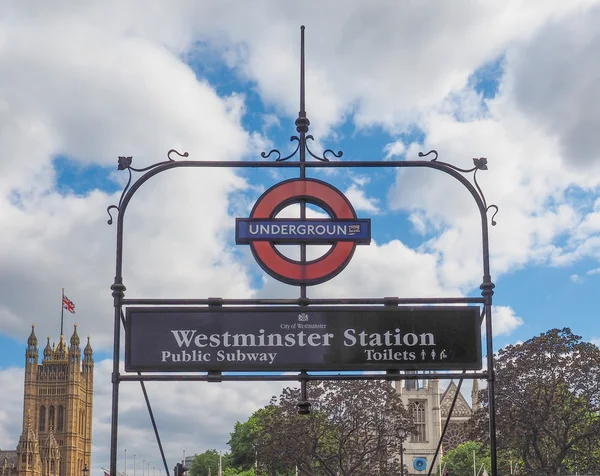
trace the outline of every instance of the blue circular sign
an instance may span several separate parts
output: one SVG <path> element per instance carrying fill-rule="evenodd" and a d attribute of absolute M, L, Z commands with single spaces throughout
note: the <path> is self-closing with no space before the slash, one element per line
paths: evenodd
<path fill-rule="evenodd" d="M 425 458 L 419 457 L 414 460 L 413 465 L 414 469 L 418 471 L 423 471 L 426 469 L 427 465 L 427 461 Z"/>

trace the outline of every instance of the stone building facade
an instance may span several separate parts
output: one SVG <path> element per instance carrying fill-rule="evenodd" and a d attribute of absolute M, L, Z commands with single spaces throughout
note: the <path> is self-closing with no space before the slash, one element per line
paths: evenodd
<path fill-rule="evenodd" d="M 92 440 L 93 372 L 94 368 L 93 351 L 88 339 L 82 355 L 79 336 L 75 325 L 68 348 L 61 334 L 58 344 L 51 346 L 49 337 L 44 349 L 41 363 L 39 363 L 38 340 L 33 326 L 27 343 L 24 388 L 23 419 L 23 430 L 16 451 L 0 451 L 0 476 L 81 476 L 84 467 L 90 468 Z"/>
<path fill-rule="evenodd" d="M 407 436 L 404 442 L 404 462 L 410 476 L 427 474 L 431 465 L 437 466 L 439 459 L 433 461 L 437 446 L 454 398 L 458 390 L 457 386 L 452 380 L 445 390 L 441 392 L 439 379 L 431 380 L 401 380 L 396 382 L 396 389 L 401 396 L 404 404 L 411 412 L 413 421 L 416 426 L 416 431 L 412 434 Z M 473 410 L 461 393 L 459 394 L 442 443 L 442 454 L 454 448 L 467 439 L 464 430 L 465 424 L 471 417 Z M 478 407 L 478 381 L 474 379 L 472 394 L 473 407 Z M 416 459 L 420 461 L 415 465 Z"/>

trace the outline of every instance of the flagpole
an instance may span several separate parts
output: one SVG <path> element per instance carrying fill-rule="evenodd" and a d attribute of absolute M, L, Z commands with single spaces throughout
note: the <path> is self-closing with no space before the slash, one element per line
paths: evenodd
<path fill-rule="evenodd" d="M 60 331 L 60 335 L 63 335 L 63 327 L 64 309 L 64 288 L 62 288 L 61 308 L 61 320 Z"/>
<path fill-rule="evenodd" d="M 475 455 L 475 451 L 473 449 L 473 464 L 474 476 L 477 476 L 476 463 Z"/>

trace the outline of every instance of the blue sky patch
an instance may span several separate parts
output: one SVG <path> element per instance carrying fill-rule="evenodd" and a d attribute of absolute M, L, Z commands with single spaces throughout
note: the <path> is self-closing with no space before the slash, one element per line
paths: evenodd
<path fill-rule="evenodd" d="M 66 194 L 85 195 L 91 191 L 96 189 L 110 194 L 121 190 L 122 186 L 111 179 L 110 172 L 114 171 L 117 167 L 104 167 L 93 164 L 83 164 L 68 157 L 60 155 L 55 157 L 52 161 L 56 173 L 57 189 L 61 194 Z"/>

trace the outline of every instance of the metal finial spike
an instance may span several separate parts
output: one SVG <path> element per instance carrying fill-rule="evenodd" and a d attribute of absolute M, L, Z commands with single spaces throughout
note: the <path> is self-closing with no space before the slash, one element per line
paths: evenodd
<path fill-rule="evenodd" d="M 301 72 L 300 83 L 300 114 L 304 117 L 306 116 L 305 107 L 305 61 L 304 38 L 304 33 L 305 27 L 301 25 L 301 63 L 300 67 L 301 69 L 300 74 Z"/>
<path fill-rule="evenodd" d="M 301 47 L 300 70 L 300 109 L 298 117 L 295 122 L 296 129 L 299 133 L 304 134 L 308 132 L 308 128 L 310 123 L 306 116 L 305 103 L 305 59 L 304 36 L 305 27 L 301 25 Z M 301 154 L 303 148 L 301 143 Z M 303 161 L 302 156 L 300 161 Z"/>

